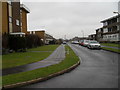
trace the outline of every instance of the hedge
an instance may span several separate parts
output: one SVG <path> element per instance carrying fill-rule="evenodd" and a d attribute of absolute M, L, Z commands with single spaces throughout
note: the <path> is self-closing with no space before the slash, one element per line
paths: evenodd
<path fill-rule="evenodd" d="M 5 51 L 6 53 L 6 50 L 13 50 L 17 52 L 18 51 L 26 51 L 26 48 L 30 48 L 37 47 L 43 45 L 43 43 L 40 37 L 39 39 L 39 36 L 30 34 L 25 36 L 26 37 L 22 37 L 15 35 L 3 34 L 2 37 L 2 47 L 3 55 Z"/>

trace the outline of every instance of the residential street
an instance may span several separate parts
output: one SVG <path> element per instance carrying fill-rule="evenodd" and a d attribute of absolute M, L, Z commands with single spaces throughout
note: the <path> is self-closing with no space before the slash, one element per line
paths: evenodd
<path fill-rule="evenodd" d="M 100 88 L 101 89 L 105 88 L 114 90 L 115 89 L 120 89 L 120 71 L 119 67 L 120 63 L 120 6 L 120 0 L 106 0 L 108 1 L 102 0 L 94 1 L 92 0 L 88 2 L 79 0 L 53 0 L 50 2 L 47 0 L 42 0 L 42 2 L 39 0 L 0 0 L 0 42 L 1 40 L 0 49 L 1 64 L 0 73 L 1 81 L 0 86 L 2 90 L 11 89 L 15 90 L 20 89 L 31 89 L 54 88 L 77 88 L 81 89 L 86 88 L 96 89 Z"/>
<path fill-rule="evenodd" d="M 70 46 L 80 58 L 81 60 L 81 64 L 76 68 L 72 71 L 56 77 L 46 81 L 30 85 L 23 87 L 24 88 L 117 88 L 118 86 L 118 55 L 120 54 L 113 53 L 108 51 L 100 50 L 91 50 L 81 46 L 77 45 L 68 44 L 70 45 Z"/>

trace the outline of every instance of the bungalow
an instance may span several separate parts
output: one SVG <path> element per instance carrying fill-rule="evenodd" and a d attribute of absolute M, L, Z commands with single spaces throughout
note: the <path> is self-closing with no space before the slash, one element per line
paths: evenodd
<path fill-rule="evenodd" d="M 45 34 L 45 44 L 50 44 L 50 42 L 54 40 L 53 36 L 49 35 L 50 34 Z"/>
<path fill-rule="evenodd" d="M 49 42 L 54 40 L 53 36 L 50 35 L 45 33 L 45 30 L 35 30 L 33 31 L 34 30 L 30 31 L 27 33 L 38 35 L 40 37 L 44 44 L 49 44 Z"/>
<path fill-rule="evenodd" d="M 96 40 L 96 34 L 92 34 L 87 37 L 91 40 Z"/>

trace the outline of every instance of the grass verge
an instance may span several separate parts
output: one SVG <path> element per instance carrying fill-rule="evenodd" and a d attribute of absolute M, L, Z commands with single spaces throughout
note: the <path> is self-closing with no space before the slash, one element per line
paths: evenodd
<path fill-rule="evenodd" d="M 28 51 L 27 52 L 23 52 L 11 53 L 6 55 L 2 55 L 2 68 L 8 68 L 18 66 L 27 64 L 39 61 L 44 59 L 48 57 L 59 45 L 48 45 L 44 46 L 41 46 L 37 48 L 28 49 Z M 50 52 L 28 52 L 30 51 L 52 51 Z"/>
<path fill-rule="evenodd" d="M 66 58 L 61 62 L 58 64 L 52 65 L 44 68 L 40 68 L 35 70 L 24 72 L 10 75 L 4 76 L 2 78 L 2 85 L 7 85 L 16 83 L 21 82 L 27 81 L 38 78 L 46 77 L 51 74 L 55 73 L 70 67 L 71 66 L 75 64 L 79 61 L 79 59 L 73 51 L 69 46 L 65 46 L 65 49 L 68 50 L 69 48 L 69 53 L 66 54 Z"/>
<path fill-rule="evenodd" d="M 107 47 L 102 47 L 103 49 L 115 52 L 120 53 L 120 49 L 109 48 Z"/>
<path fill-rule="evenodd" d="M 120 45 L 119 44 L 107 43 L 101 43 L 101 45 L 114 47 L 120 47 Z"/>
<path fill-rule="evenodd" d="M 60 45 L 44 45 L 46 46 L 41 46 L 37 48 L 28 49 L 28 51 L 53 51 Z"/>

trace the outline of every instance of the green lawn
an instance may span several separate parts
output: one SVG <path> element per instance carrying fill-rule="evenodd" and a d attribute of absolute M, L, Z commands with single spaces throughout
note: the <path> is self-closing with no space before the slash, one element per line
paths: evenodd
<path fill-rule="evenodd" d="M 115 52 L 116 52 L 120 53 L 120 49 L 109 48 L 107 47 L 102 47 L 103 49 L 108 50 Z"/>
<path fill-rule="evenodd" d="M 54 51 L 56 48 L 57 47 L 60 45 L 44 45 L 46 46 L 41 46 L 37 48 L 28 49 L 28 51 Z"/>
<path fill-rule="evenodd" d="M 78 62 L 79 59 L 76 55 L 72 50 L 70 47 L 66 46 L 66 50 L 70 49 L 69 50 L 69 54 L 66 54 L 66 58 L 61 62 L 58 64 L 52 65 L 47 67 L 41 68 L 34 70 L 20 73 L 4 76 L 3 76 L 2 80 L 2 84 L 5 85 L 12 84 L 16 83 L 30 80 L 42 77 L 45 77 L 56 72 L 58 72 L 67 68 L 68 68 Z"/>
<path fill-rule="evenodd" d="M 6 55 L 2 55 L 2 68 L 8 68 L 22 65 L 35 62 L 42 60 L 48 57 L 59 45 L 46 45 L 48 46 L 43 46 L 36 48 L 30 49 L 26 52 L 22 52 L 12 53 Z M 52 51 L 50 52 L 28 52 L 30 51 Z"/>
<path fill-rule="evenodd" d="M 120 47 L 120 45 L 119 44 L 107 43 L 101 43 L 101 45 L 109 46 L 114 47 Z"/>

